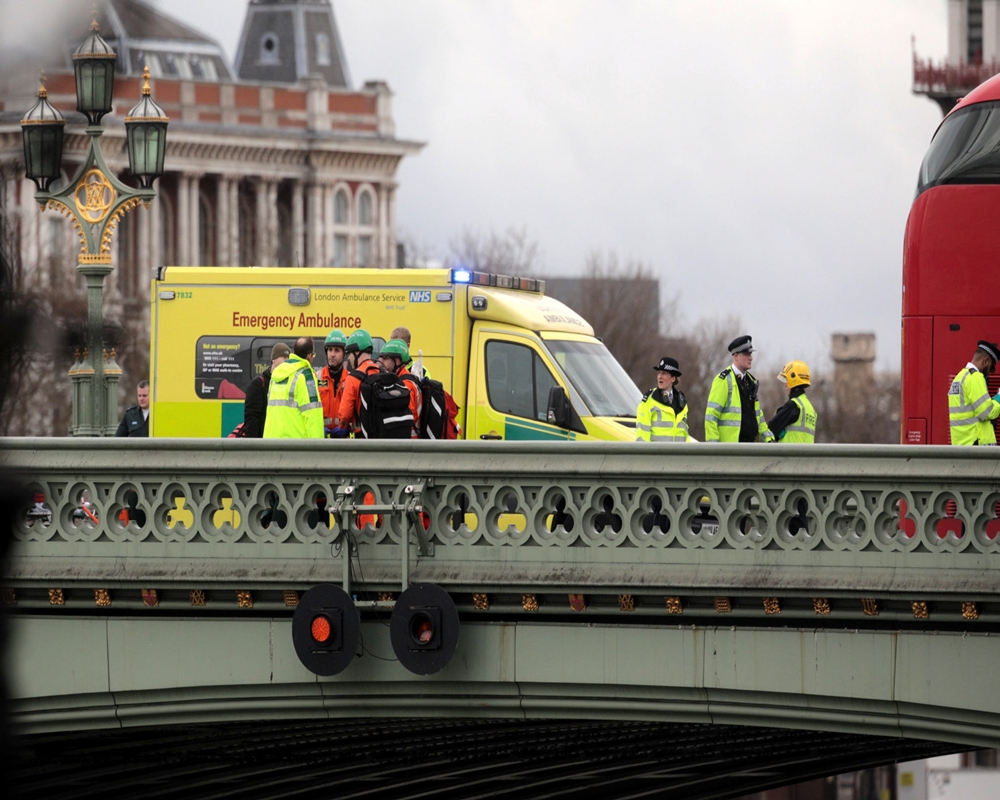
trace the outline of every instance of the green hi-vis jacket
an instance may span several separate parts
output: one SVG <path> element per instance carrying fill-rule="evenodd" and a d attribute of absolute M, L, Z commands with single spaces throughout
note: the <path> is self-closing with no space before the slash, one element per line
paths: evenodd
<path fill-rule="evenodd" d="M 742 423 L 742 404 L 734 370 L 731 365 L 714 378 L 710 391 L 705 416 L 705 442 L 738 442 Z M 758 433 L 758 441 L 774 441 L 774 436 L 768 428 L 755 392 L 754 411 Z M 747 376 L 755 388 L 757 383 L 756 379 L 747 372 Z"/>
<path fill-rule="evenodd" d="M 799 415 L 794 423 L 785 428 L 785 433 L 778 441 L 785 443 L 807 443 L 811 444 L 815 442 L 817 415 L 815 409 L 804 393 L 790 400 L 798 407 Z"/>
<path fill-rule="evenodd" d="M 994 428 L 990 421 L 1000 416 L 1000 403 L 990 397 L 985 377 L 977 368 L 967 366 L 958 373 L 950 387 L 948 396 L 951 443 L 955 445 L 993 445 L 997 443 Z"/>
<path fill-rule="evenodd" d="M 315 372 L 306 360 L 296 355 L 292 355 L 273 370 L 269 386 L 267 415 L 263 434 L 263 438 L 324 438 L 324 420 L 322 404 L 319 397 Z"/>
<path fill-rule="evenodd" d="M 636 416 L 636 441 L 643 441 L 681 443 L 692 440 L 688 432 L 688 405 L 682 393 L 675 389 L 676 403 L 680 408 L 676 411 L 673 406 L 658 401 L 654 395 L 659 394 L 654 390 L 650 390 L 644 396 L 637 409 Z"/>

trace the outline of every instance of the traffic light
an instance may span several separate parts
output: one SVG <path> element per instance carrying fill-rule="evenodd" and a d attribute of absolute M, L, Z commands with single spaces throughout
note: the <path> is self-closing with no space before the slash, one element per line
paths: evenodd
<path fill-rule="evenodd" d="M 458 643 L 459 621 L 457 609 L 447 592 L 434 584 L 414 584 L 400 595 L 395 604 L 390 621 L 390 638 L 395 655 L 406 669 L 416 674 L 428 675 L 439 671 L 451 660 Z"/>
<path fill-rule="evenodd" d="M 352 598 L 340 587 L 330 584 L 320 584 L 307 591 L 301 598 L 292 618 L 292 636 L 296 653 L 305 667 L 315 674 L 323 676 L 335 675 L 344 670 L 355 656 L 359 639 L 360 617 Z"/>

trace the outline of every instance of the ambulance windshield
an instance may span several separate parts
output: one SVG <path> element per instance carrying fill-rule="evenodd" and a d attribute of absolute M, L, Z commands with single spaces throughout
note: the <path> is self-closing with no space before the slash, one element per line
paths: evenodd
<path fill-rule="evenodd" d="M 576 388 L 592 415 L 599 417 L 634 417 L 642 394 L 628 375 L 603 344 L 599 342 L 566 341 L 547 339 L 545 344 L 553 358 Z"/>

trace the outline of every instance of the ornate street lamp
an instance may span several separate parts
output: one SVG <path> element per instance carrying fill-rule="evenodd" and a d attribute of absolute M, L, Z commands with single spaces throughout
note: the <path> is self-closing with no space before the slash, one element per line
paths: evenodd
<path fill-rule="evenodd" d="M 140 183 L 138 190 L 123 184 L 107 166 L 98 142 L 104 131 L 100 121 L 113 107 L 115 52 L 100 35 L 95 16 L 89 36 L 73 55 L 78 111 L 87 116 L 89 144 L 86 157 L 72 181 L 57 192 L 48 191 L 61 174 L 64 119 L 49 103 L 43 83 L 36 103 L 22 121 L 27 177 L 35 182 L 38 189 L 35 196 L 43 210 L 54 209 L 72 219 L 81 244 L 77 270 L 86 277 L 88 292 L 88 347 L 70 371 L 74 383 L 72 435 L 88 436 L 113 435 L 117 426 L 117 383 L 120 373 L 112 351 L 109 358 L 103 347 L 103 282 L 112 269 L 112 233 L 125 214 L 143 204 L 147 209 L 155 195 L 153 184 L 163 173 L 168 118 L 151 98 L 148 67 L 144 72 L 144 85 L 140 101 L 125 119 L 130 171 Z"/>
<path fill-rule="evenodd" d="M 58 180 L 61 174 L 61 166 L 65 120 L 59 112 L 48 102 L 43 73 L 36 103 L 21 122 L 22 126 L 25 155 L 26 177 L 34 182 L 39 190 L 43 192 L 47 191 L 52 182 Z"/>

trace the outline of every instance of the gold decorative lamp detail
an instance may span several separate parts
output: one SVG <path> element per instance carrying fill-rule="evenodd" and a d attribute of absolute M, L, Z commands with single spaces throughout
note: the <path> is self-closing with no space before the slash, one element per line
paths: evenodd
<path fill-rule="evenodd" d="M 27 177 L 37 183 L 36 199 L 44 210 L 55 210 L 72 219 L 81 245 L 76 269 L 86 277 L 88 296 L 88 345 L 83 360 L 73 365 L 74 395 L 72 434 L 78 436 L 114 435 L 117 425 L 117 381 L 121 371 L 114 362 L 103 359 L 103 281 L 112 270 L 112 234 L 125 214 L 143 204 L 147 209 L 155 196 L 153 182 L 163 174 L 168 118 L 151 97 L 148 67 L 144 72 L 144 84 L 140 100 L 125 118 L 130 173 L 138 180 L 139 188 L 127 187 L 108 167 L 101 152 L 102 118 L 113 110 L 116 53 L 100 35 L 96 11 L 89 35 L 72 55 L 76 84 L 77 110 L 88 118 L 89 145 L 85 159 L 71 182 L 56 191 L 49 191 L 61 176 L 65 119 L 48 101 L 43 79 L 37 101 L 22 121 Z"/>

